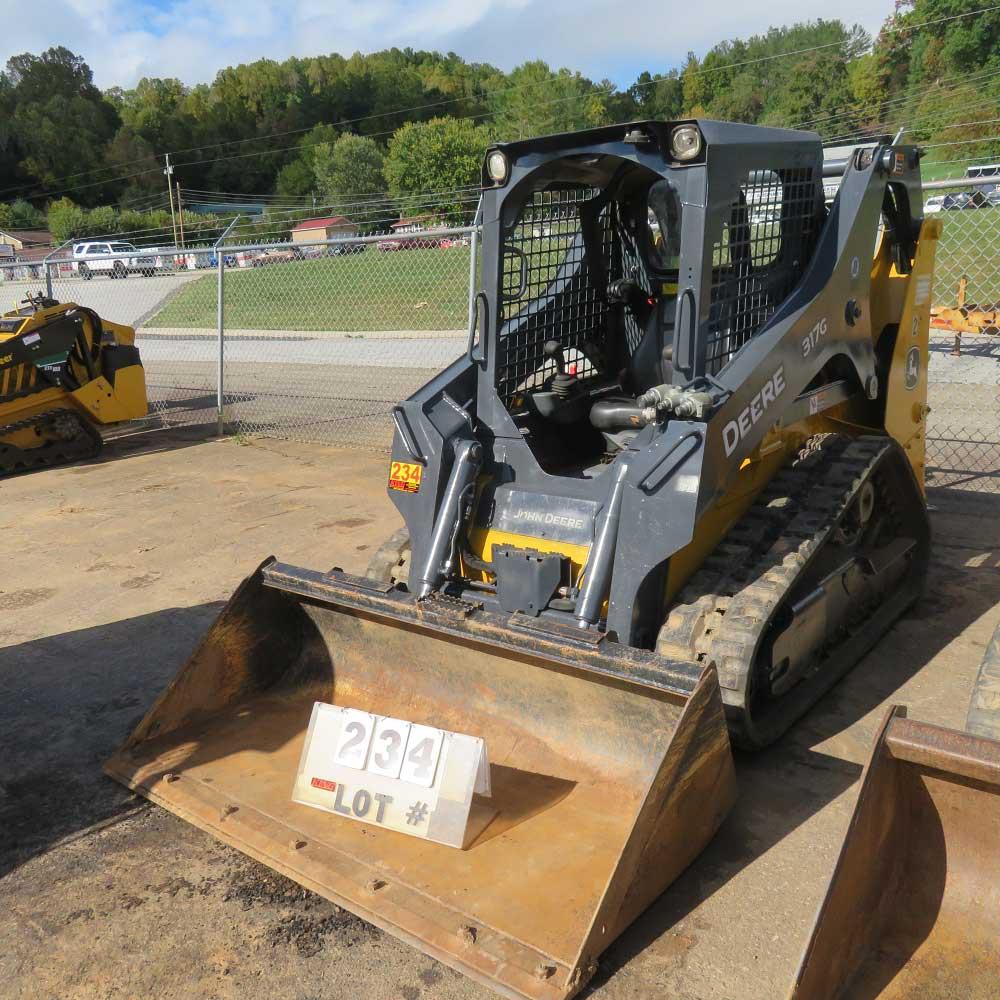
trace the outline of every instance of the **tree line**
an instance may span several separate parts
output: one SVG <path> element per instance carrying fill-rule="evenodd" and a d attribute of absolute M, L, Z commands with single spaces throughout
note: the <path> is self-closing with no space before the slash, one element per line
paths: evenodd
<path fill-rule="evenodd" d="M 163 154 L 170 152 L 175 175 L 186 188 L 349 204 L 387 192 L 400 212 L 419 209 L 427 192 L 441 192 L 441 213 L 456 214 L 464 204 L 454 192 L 478 182 L 482 152 L 488 143 L 641 118 L 671 119 L 698 116 L 814 130 L 830 141 L 910 125 L 912 139 L 932 145 L 941 160 L 996 155 L 1000 98 L 1000 10 L 956 18 L 979 8 L 977 0 L 914 0 L 900 3 L 874 39 L 859 27 L 823 19 L 721 42 L 700 58 L 691 52 L 681 67 L 641 73 L 627 89 L 533 60 L 505 73 L 489 64 L 465 62 L 458 55 L 399 48 L 376 53 L 257 61 L 221 70 L 210 84 L 188 86 L 176 79 L 144 78 L 134 88 L 99 90 L 84 58 L 62 47 L 12 57 L 0 75 L 0 204 L 0 226 L 40 225 L 51 205 L 60 231 L 86 229 L 89 211 L 111 207 L 116 215 L 93 219 L 119 227 L 150 220 L 133 217 L 165 191 Z"/>

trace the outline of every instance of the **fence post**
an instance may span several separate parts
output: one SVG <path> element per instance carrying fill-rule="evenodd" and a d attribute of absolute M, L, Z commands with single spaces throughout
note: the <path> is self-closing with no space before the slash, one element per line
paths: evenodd
<path fill-rule="evenodd" d="M 42 263 L 45 269 L 46 297 L 50 299 L 54 298 L 51 265 L 51 258 L 71 244 L 74 239 L 70 239 L 48 253 L 43 259 Z"/>
<path fill-rule="evenodd" d="M 217 344 L 218 348 L 217 369 L 217 433 L 219 437 L 224 435 L 224 330 L 224 254 L 217 249 L 216 255 L 217 259 Z"/>
<path fill-rule="evenodd" d="M 241 216 L 237 214 L 216 242 L 215 247 L 217 262 L 217 430 L 218 437 L 224 435 L 225 422 L 224 377 L 225 355 L 224 324 L 224 277 L 225 255 L 223 244 L 226 238 Z"/>

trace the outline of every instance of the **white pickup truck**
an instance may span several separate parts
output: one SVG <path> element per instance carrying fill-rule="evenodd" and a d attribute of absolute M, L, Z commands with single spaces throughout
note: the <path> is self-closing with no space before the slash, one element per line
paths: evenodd
<path fill-rule="evenodd" d="M 89 241 L 74 244 L 72 253 L 73 257 L 73 269 L 85 280 L 91 279 L 95 273 L 105 273 L 111 278 L 123 278 L 136 273 L 149 277 L 166 268 L 164 258 L 158 255 L 139 251 L 133 244 L 121 241 Z M 134 254 L 135 256 L 119 256 L 125 254 Z"/>

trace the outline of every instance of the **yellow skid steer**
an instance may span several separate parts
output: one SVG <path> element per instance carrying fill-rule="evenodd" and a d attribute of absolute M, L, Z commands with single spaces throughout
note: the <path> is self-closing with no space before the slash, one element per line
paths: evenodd
<path fill-rule="evenodd" d="M 884 140 L 829 162 L 815 133 L 691 120 L 633 123 L 494 146 L 483 163 L 482 284 L 465 354 L 392 412 L 395 430 L 387 489 L 407 526 L 386 542 L 365 578 L 267 561 L 242 584 L 202 644 L 107 768 L 111 775 L 226 841 L 507 996 L 558 1000 L 580 991 L 602 950 L 702 851 L 735 797 L 730 737 L 750 748 L 771 743 L 850 669 L 921 592 L 930 547 L 923 484 L 928 310 L 938 221 L 923 222 L 918 150 Z M 354 790 L 354 821 L 344 818 L 343 777 L 310 776 L 314 808 L 300 802 L 300 773 L 319 741 L 322 706 L 393 725 L 430 727 L 484 741 L 492 794 L 468 801 L 470 837 L 459 849 L 388 829 L 370 803 L 384 783 Z M 453 800 L 442 794 L 428 828 L 451 822 Z M 842 178 L 833 204 L 824 202 L 824 177 Z"/>
<path fill-rule="evenodd" d="M 102 320 L 94 311 L 71 303 L 60 303 L 39 294 L 28 298 L 21 309 L 0 316 L 0 476 L 96 456 L 103 445 L 98 426 L 134 420 L 147 414 L 147 403 L 144 373 L 132 328 Z"/>

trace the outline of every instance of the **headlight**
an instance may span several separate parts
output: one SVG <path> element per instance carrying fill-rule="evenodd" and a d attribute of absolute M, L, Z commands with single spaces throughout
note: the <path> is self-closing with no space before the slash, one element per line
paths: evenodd
<path fill-rule="evenodd" d="M 507 179 L 508 169 L 508 161 L 506 156 L 501 150 L 493 150 L 488 154 L 487 161 L 487 172 L 490 178 L 497 184 L 503 183 Z"/>
<path fill-rule="evenodd" d="M 676 159 L 682 161 L 690 160 L 698 156 L 702 147 L 702 141 L 700 133 L 697 127 L 693 125 L 679 125 L 672 130 L 670 138 L 670 153 Z"/>

